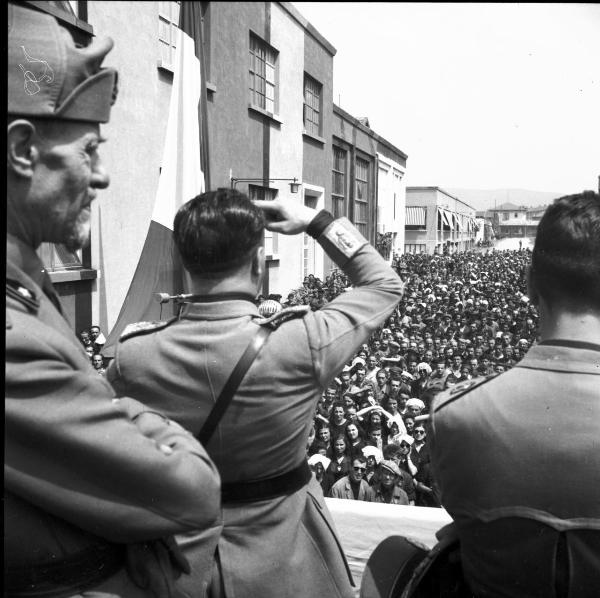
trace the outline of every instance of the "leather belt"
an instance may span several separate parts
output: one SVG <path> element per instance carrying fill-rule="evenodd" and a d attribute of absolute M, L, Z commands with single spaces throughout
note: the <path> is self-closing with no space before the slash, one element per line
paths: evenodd
<path fill-rule="evenodd" d="M 125 564 L 125 547 L 121 545 L 107 545 L 94 546 L 69 556 L 64 560 L 48 563 L 40 563 L 6 567 L 4 571 L 4 577 L 5 597 L 36 595 L 36 587 L 41 586 L 54 586 L 70 588 L 77 587 L 80 592 L 98 585 L 119 571 Z"/>
<path fill-rule="evenodd" d="M 308 483 L 312 475 L 309 466 L 305 460 L 300 465 L 291 470 L 277 476 L 251 481 L 223 483 L 221 492 L 223 503 L 235 503 L 254 502 L 289 495 L 299 490 Z"/>

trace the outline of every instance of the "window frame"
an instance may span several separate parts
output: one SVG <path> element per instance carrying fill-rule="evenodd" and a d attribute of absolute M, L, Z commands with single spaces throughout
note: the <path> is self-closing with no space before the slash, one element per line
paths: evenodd
<path fill-rule="evenodd" d="M 249 35 L 249 52 L 250 62 L 248 70 L 250 80 L 252 84 L 248 88 L 250 92 L 250 106 L 271 115 L 277 115 L 279 106 L 278 89 L 279 85 L 278 76 L 279 52 L 254 32 L 250 30 Z M 258 91 L 256 85 L 257 80 L 263 82 Z M 257 59 L 263 68 L 257 70 Z M 272 90 L 272 98 L 268 97 L 268 89 Z M 263 51 L 263 56 L 257 55 L 257 50 Z M 264 102 L 264 106 L 260 101 L 261 97 Z M 259 101 L 256 101 L 258 96 Z"/>
<path fill-rule="evenodd" d="M 370 238 L 369 231 L 369 197 L 371 177 L 371 162 L 357 154 L 355 157 L 354 181 L 353 216 L 353 224 L 366 239 Z M 359 163 L 365 163 L 366 178 L 359 178 Z M 364 184 L 364 193 L 359 199 L 359 183 Z M 362 213 L 361 216 L 364 216 L 364 220 L 358 218 L 359 207 Z"/>
<path fill-rule="evenodd" d="M 158 67 L 173 71 L 175 64 L 176 43 L 179 27 L 179 17 L 182 3 L 178 0 L 160 0 L 158 3 L 158 46 L 159 50 Z M 164 23 L 168 30 L 168 35 L 163 39 L 161 28 L 161 23 Z M 166 58 L 164 54 L 165 46 L 169 48 Z M 162 10 L 167 7 L 169 10 Z"/>
<path fill-rule="evenodd" d="M 332 189 L 331 193 L 332 207 L 332 213 L 335 218 L 343 217 L 347 216 L 348 178 L 348 150 L 333 144 L 332 149 L 333 156 L 332 173 Z M 341 177 L 343 188 L 343 194 L 337 193 L 336 179 L 336 175 Z M 337 170 L 336 165 L 340 163 L 336 161 L 336 151 L 344 156 L 340 156 L 345 170 Z M 342 210 L 337 210 L 340 205 Z"/>
<path fill-rule="evenodd" d="M 304 74 L 304 89 L 303 120 L 304 133 L 314 137 L 322 137 L 323 131 L 323 84 L 306 72 Z M 315 119 L 310 117 L 316 114 Z"/>

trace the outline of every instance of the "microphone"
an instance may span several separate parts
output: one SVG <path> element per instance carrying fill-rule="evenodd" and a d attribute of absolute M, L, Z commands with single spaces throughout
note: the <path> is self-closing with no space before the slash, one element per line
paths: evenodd
<path fill-rule="evenodd" d="M 178 303 L 182 303 L 194 296 L 191 294 L 184 294 L 170 295 L 167 293 L 154 293 L 153 296 L 154 300 L 160 303 L 160 304 L 167 303 L 170 301 L 174 301 Z"/>

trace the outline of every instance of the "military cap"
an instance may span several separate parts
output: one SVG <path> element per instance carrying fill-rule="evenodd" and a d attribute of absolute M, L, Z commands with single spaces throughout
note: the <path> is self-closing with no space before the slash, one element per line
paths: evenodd
<path fill-rule="evenodd" d="M 117 71 L 113 68 L 100 68 L 101 62 L 114 45 L 110 38 L 95 39 L 88 47 L 77 48 L 69 31 L 60 25 L 54 17 L 46 13 L 21 5 L 9 3 L 8 11 L 8 114 L 50 119 L 104 123 L 109 122 L 110 108 L 116 99 Z"/>

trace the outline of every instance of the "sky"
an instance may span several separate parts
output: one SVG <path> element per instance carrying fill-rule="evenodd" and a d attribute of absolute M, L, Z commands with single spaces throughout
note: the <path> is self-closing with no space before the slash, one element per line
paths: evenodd
<path fill-rule="evenodd" d="M 451 188 L 494 189 L 504 188 L 567 193 L 597 188 L 600 174 L 600 4 L 440 3 L 399 3 L 293 2 L 295 8 L 338 50 L 334 58 L 333 101 L 355 117 L 368 117 L 372 129 L 408 155 L 405 184 Z"/>

